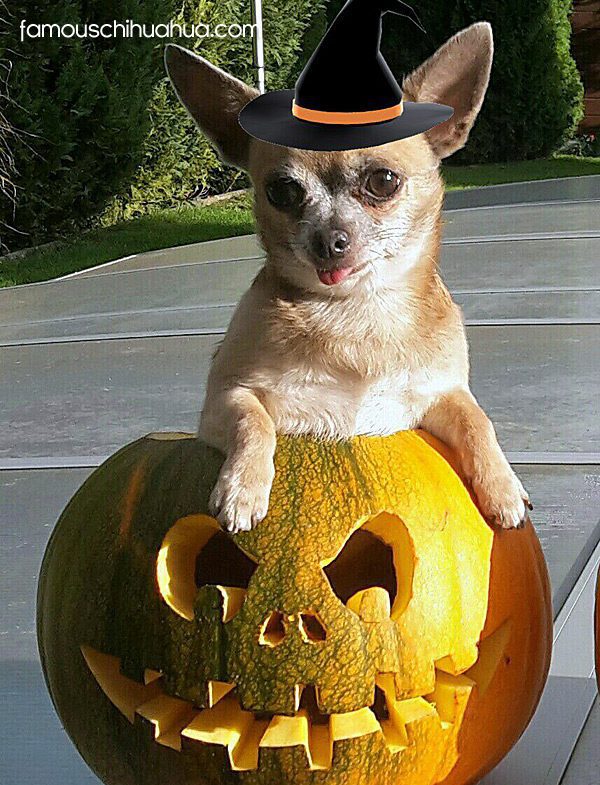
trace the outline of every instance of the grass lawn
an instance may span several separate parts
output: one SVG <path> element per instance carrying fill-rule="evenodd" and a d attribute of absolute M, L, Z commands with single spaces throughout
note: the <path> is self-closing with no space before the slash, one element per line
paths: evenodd
<path fill-rule="evenodd" d="M 449 190 L 461 189 L 533 180 L 600 174 L 600 157 L 593 157 L 585 158 L 568 155 L 557 155 L 550 159 L 545 159 L 502 164 L 489 164 L 466 166 L 444 166 L 444 176 Z"/>
<path fill-rule="evenodd" d="M 110 227 L 93 230 L 67 241 L 0 261 L 0 287 L 43 281 L 81 270 L 132 254 L 215 239 L 248 234 L 254 231 L 250 195 L 242 195 L 204 205 L 197 205 L 162 211 Z M 560 177 L 600 174 L 600 158 L 580 158 L 573 156 L 557 156 L 550 159 L 504 164 L 444 167 L 444 175 L 449 190 L 512 182 Z"/>

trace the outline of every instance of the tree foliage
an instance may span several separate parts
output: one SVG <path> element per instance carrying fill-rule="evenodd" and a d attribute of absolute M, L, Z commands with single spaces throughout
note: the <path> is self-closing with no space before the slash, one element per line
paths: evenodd
<path fill-rule="evenodd" d="M 184 22 L 209 26 L 250 23 L 250 2 L 242 0 L 11 0 L 9 26 L 0 41 L 0 58 L 9 64 L 11 97 L 9 124 L 20 131 L 20 141 L 11 147 L 16 169 L 16 206 L 5 198 L 0 206 L 0 222 L 16 227 L 7 240 L 12 248 L 43 242 L 100 220 L 106 222 L 179 203 L 204 192 L 223 192 L 239 182 L 240 175 L 223 167 L 178 102 L 164 74 L 162 55 L 165 39 L 128 38 L 68 40 L 49 37 L 20 40 L 20 20 L 41 24 L 78 24 L 133 20 L 140 24 Z M 265 4 L 264 15 L 268 88 L 292 86 L 301 63 L 305 36 L 314 35 L 319 20 L 324 28 L 323 3 L 309 0 L 274 0 Z M 250 83 L 254 78 L 252 37 L 176 39 Z M 6 137 L 0 127 L 0 150 Z"/>
<path fill-rule="evenodd" d="M 27 245 L 53 237 L 76 226 L 84 225 L 104 208 L 112 196 L 127 184 L 142 156 L 142 147 L 150 126 L 147 105 L 156 81 L 161 55 L 156 42 L 146 38 L 85 39 L 51 36 L 20 39 L 20 22 L 57 24 L 98 23 L 131 18 L 144 24 L 165 20 L 166 0 L 12 0 L 9 30 L 2 40 L 4 58 L 10 60 L 11 122 L 20 132 L 22 141 L 13 148 L 18 173 L 16 209 L 12 223 L 18 232 L 14 237 L 13 246 Z"/>
<path fill-rule="evenodd" d="M 248 184 L 241 173 L 222 164 L 204 137 L 198 132 L 189 116 L 180 105 L 167 79 L 163 77 L 157 83 L 149 108 L 152 129 L 145 141 L 142 161 L 128 190 L 113 202 L 109 220 L 132 217 L 150 210 L 184 202 L 201 194 L 222 193 Z M 323 0 L 271 0 L 263 5 L 266 72 L 266 87 L 270 90 L 292 87 L 305 61 L 326 28 Z M 232 38 L 203 38 L 197 41 L 178 41 L 220 67 L 250 84 L 256 84 L 252 39 L 248 37 Z M 183 0 L 173 21 L 189 24 L 205 23 L 213 29 L 216 24 L 250 24 L 250 2 L 246 0 Z"/>

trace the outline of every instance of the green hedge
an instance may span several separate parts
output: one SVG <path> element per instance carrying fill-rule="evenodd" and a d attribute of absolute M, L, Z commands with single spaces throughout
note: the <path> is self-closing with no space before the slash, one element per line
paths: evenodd
<path fill-rule="evenodd" d="M 149 131 L 148 105 L 160 67 L 160 49 L 154 41 L 146 39 L 62 39 L 51 37 L 20 40 L 20 22 L 60 24 L 134 19 L 142 24 L 165 20 L 168 7 L 166 0 L 11 0 L 8 32 L 0 40 L 1 56 L 13 62 L 9 83 L 11 96 L 10 121 L 20 133 L 20 141 L 14 148 L 18 187 L 16 213 L 6 201 L 0 206 L 0 221 L 14 226 L 18 230 L 7 235 L 7 243 L 12 249 L 45 241 L 88 223 L 130 179 L 142 156 L 142 147 Z"/>
<path fill-rule="evenodd" d="M 570 50 L 571 33 L 570 16 L 572 0 L 523 0 L 500 3 L 487 0 L 464 0 L 457 4 L 453 18 L 454 29 L 458 29 L 481 17 L 492 22 L 496 43 L 496 52 L 490 90 L 480 118 L 473 131 L 470 144 L 456 159 L 463 162 L 520 160 L 543 157 L 559 148 L 575 131 L 583 115 L 583 86 Z"/>
<path fill-rule="evenodd" d="M 115 199 L 105 217 L 106 222 L 133 217 L 152 210 L 186 202 L 202 194 L 221 193 L 247 185 L 245 177 L 238 171 L 222 165 L 205 139 L 196 129 L 193 123 L 178 101 L 167 79 L 163 78 L 157 83 L 149 109 L 153 127 L 145 142 L 142 161 L 127 191 Z M 323 1 L 307 0 L 269 0 L 263 4 L 267 90 L 293 86 L 301 67 L 327 27 Z M 256 74 L 253 64 L 252 38 L 207 38 L 194 42 L 183 40 L 178 42 L 249 83 L 255 84 Z M 217 24 L 250 23 L 250 0 L 184 0 L 174 21 L 197 24 L 201 22 L 213 27 Z"/>
<path fill-rule="evenodd" d="M 583 114 L 583 89 L 570 49 L 571 28 L 570 24 L 571 0 L 421 0 L 416 6 L 428 34 L 422 34 L 405 19 L 387 15 L 384 24 L 383 52 L 399 79 L 419 64 L 452 34 L 476 21 L 485 20 L 492 24 L 495 41 L 495 56 L 490 86 L 484 106 L 466 148 L 451 159 L 455 163 L 501 162 L 539 158 L 557 150 L 574 132 Z M 329 0 L 328 15 L 331 20 L 343 4 L 340 0 Z"/>

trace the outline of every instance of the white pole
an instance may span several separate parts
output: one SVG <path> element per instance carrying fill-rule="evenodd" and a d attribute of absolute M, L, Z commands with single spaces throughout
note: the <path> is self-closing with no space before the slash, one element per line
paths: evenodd
<path fill-rule="evenodd" d="M 263 27 L 262 6 L 262 0 L 252 0 L 252 22 L 255 26 L 253 41 L 255 66 L 257 70 L 258 89 L 261 94 L 265 92 L 265 72 L 264 49 Z"/>

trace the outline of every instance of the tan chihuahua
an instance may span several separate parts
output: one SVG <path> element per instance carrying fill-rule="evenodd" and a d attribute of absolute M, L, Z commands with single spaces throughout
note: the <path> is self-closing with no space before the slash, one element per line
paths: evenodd
<path fill-rule="evenodd" d="M 277 432 L 342 440 L 360 434 L 386 434 L 421 426 L 457 451 L 465 480 L 472 486 L 483 515 L 503 528 L 520 527 L 526 518 L 527 495 L 500 448 L 492 425 L 470 391 L 468 352 L 462 315 L 438 275 L 444 187 L 439 171 L 439 161 L 463 147 L 482 104 L 491 69 L 494 42 L 489 24 L 477 23 L 454 36 L 403 82 L 404 97 L 413 101 L 433 101 L 453 106 L 454 117 L 424 134 L 374 148 L 335 153 L 309 152 L 269 144 L 249 137 L 238 124 L 238 112 L 257 94 L 253 89 L 184 48 L 169 46 L 166 52 L 167 71 L 181 101 L 226 161 L 247 170 L 253 180 L 259 236 L 267 254 L 265 265 L 238 306 L 227 333 L 213 360 L 198 436 L 227 454 L 211 500 L 212 511 L 229 531 L 249 530 L 266 516 L 274 471 L 273 459 Z"/>

